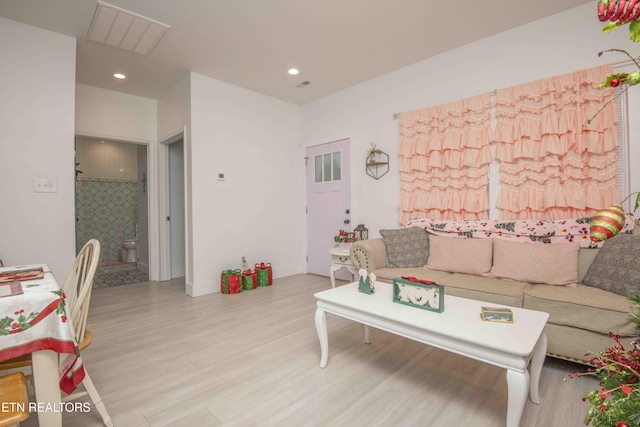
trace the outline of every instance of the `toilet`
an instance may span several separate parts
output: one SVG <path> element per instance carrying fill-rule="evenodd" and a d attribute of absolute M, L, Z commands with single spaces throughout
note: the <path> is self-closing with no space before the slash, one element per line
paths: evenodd
<path fill-rule="evenodd" d="M 126 239 L 122 241 L 123 248 L 126 249 L 126 256 L 125 261 L 128 263 L 133 263 L 137 262 L 137 239 Z"/>

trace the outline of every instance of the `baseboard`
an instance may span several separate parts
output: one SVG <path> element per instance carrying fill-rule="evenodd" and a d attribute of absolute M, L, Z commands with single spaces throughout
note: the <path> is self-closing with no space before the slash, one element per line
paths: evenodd
<path fill-rule="evenodd" d="M 137 270 L 149 275 L 149 265 L 138 261 L 137 266 Z"/>

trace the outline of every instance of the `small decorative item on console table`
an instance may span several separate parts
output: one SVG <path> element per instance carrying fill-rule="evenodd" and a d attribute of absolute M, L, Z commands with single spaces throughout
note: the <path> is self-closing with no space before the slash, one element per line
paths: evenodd
<path fill-rule="evenodd" d="M 355 235 L 353 232 L 348 232 L 344 230 L 339 230 L 339 234 L 336 236 L 334 236 L 334 241 L 336 242 L 336 246 L 341 243 L 352 243 L 356 240 Z"/>
<path fill-rule="evenodd" d="M 356 241 L 361 240 L 366 240 L 369 238 L 368 235 L 368 229 L 363 225 L 365 224 L 359 224 L 354 230 L 354 236 Z"/>
<path fill-rule="evenodd" d="M 444 287 L 432 281 L 420 280 L 412 277 L 393 278 L 393 301 L 402 304 L 408 305 L 433 311 L 440 313 L 444 311 Z"/>

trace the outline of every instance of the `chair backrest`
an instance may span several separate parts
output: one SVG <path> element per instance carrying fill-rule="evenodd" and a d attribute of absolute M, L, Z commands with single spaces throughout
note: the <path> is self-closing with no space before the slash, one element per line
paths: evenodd
<path fill-rule="evenodd" d="M 88 312 L 93 282 L 100 254 L 100 245 L 99 241 L 95 239 L 91 239 L 86 243 L 77 256 L 67 276 L 62 288 L 66 296 L 67 309 L 76 334 L 76 338 L 79 345 L 84 339 Z"/>

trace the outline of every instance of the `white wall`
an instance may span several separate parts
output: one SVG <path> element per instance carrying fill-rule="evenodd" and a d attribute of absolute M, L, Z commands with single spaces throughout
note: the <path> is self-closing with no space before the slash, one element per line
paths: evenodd
<path fill-rule="evenodd" d="M 274 278 L 304 272 L 304 254 L 300 229 L 304 214 L 304 205 L 299 184 L 302 173 L 303 156 L 300 146 L 300 107 L 197 74 L 191 73 L 191 155 L 193 243 L 193 282 L 189 293 L 195 296 L 220 290 L 220 271 L 231 268 L 240 268 L 241 257 L 245 256 L 250 265 L 260 262 L 270 262 L 273 266 Z M 225 181 L 217 181 L 217 173 L 225 173 Z"/>
<path fill-rule="evenodd" d="M 47 263 L 59 280 L 63 281 L 75 257 L 74 186 L 75 169 L 73 160 L 74 142 L 75 65 L 76 43 L 75 39 L 5 19 L 0 17 L 0 46 L 2 93 L 0 107 L 0 193 L 3 203 L 0 213 L 0 257 L 7 266 L 29 263 Z M 33 178 L 44 178 L 56 180 L 58 189 L 56 193 L 33 193 Z"/>
<path fill-rule="evenodd" d="M 164 141 L 173 136 L 178 132 L 183 130 L 183 126 L 189 126 L 190 120 L 190 73 L 185 73 L 182 77 L 176 84 L 160 97 L 157 108 L 158 112 L 158 141 Z"/>
<path fill-rule="evenodd" d="M 305 147 L 348 137 L 352 138 L 352 224 L 364 223 L 370 229 L 370 236 L 377 237 L 379 228 L 398 228 L 397 204 L 400 192 L 397 148 L 399 141 L 398 120 L 393 118 L 393 113 L 413 110 L 449 102 L 547 77 L 626 59 L 620 55 L 611 53 L 599 58 L 597 52 L 613 47 L 626 49 L 636 56 L 640 51 L 640 46 L 629 41 L 627 29 L 605 35 L 601 33 L 602 24 L 598 21 L 594 5 L 590 3 L 553 16 L 476 42 L 339 92 L 302 107 L 302 142 Z M 367 176 L 364 170 L 364 160 L 371 141 L 390 155 L 390 173 L 377 181 Z M 640 125 L 632 124 L 632 164 L 640 159 Z M 492 174 L 491 195 L 495 201 L 499 184 L 497 174 Z M 633 172 L 631 189 L 640 190 L 640 172 Z M 630 102 L 637 110 L 631 112 L 631 117 L 639 117 L 640 101 Z M 631 88 L 630 95 L 640 99 L 640 88 Z"/>
<path fill-rule="evenodd" d="M 157 142 L 157 101 L 150 99 L 81 84 L 76 84 L 76 108 L 75 112 L 76 124 L 75 128 L 77 135 L 120 141 L 153 144 Z"/>

